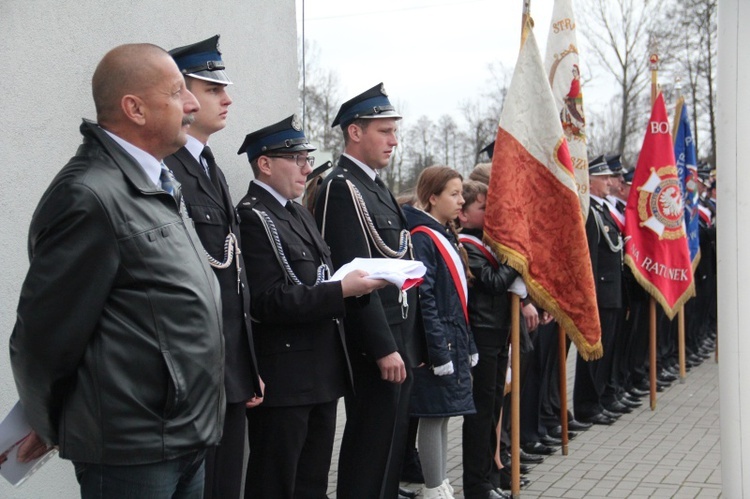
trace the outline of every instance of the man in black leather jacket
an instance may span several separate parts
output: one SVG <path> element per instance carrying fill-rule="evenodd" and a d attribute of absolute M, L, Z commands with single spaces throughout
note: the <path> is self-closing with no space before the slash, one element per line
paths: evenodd
<path fill-rule="evenodd" d="M 203 460 L 206 448 L 220 441 L 224 412 L 222 321 L 218 285 L 182 203 L 180 186 L 160 162 L 184 144 L 191 117 L 200 108 L 171 57 L 161 49 L 148 43 L 118 46 L 103 57 L 91 80 L 98 123 L 84 121 L 80 129 L 84 139 L 76 154 L 52 181 L 34 213 L 29 233 L 30 268 L 22 288 L 17 321 L 10 342 L 11 362 L 22 406 L 34 431 L 19 450 L 19 460 L 27 460 L 46 452 L 47 446 L 58 445 L 62 457 L 73 461 L 83 497 L 200 497 L 203 489 Z"/>

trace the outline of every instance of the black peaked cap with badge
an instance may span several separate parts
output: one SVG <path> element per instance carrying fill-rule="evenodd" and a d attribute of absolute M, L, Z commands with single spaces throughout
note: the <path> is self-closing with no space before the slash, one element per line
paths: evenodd
<path fill-rule="evenodd" d="M 245 140 L 238 151 L 238 155 L 246 153 L 250 162 L 262 155 L 273 153 L 289 153 L 301 151 L 312 151 L 317 150 L 307 140 L 302 129 L 302 123 L 298 116 L 294 114 L 274 124 L 263 128 L 246 135 Z"/>
<path fill-rule="evenodd" d="M 225 72 L 225 65 L 221 57 L 221 52 L 219 48 L 219 41 L 220 35 L 217 35 L 202 41 L 170 50 L 169 53 L 175 61 L 179 69 L 184 76 L 189 76 L 194 78 L 225 85 L 233 84 Z"/>
<path fill-rule="evenodd" d="M 600 155 L 593 159 L 589 160 L 588 172 L 590 176 L 610 176 L 614 173 L 610 170 L 604 155 Z"/>
<path fill-rule="evenodd" d="M 634 168 L 632 169 L 627 171 L 623 174 L 623 178 L 626 184 L 631 185 L 632 183 L 633 178 L 634 176 L 635 170 Z"/>
<path fill-rule="evenodd" d="M 395 111 L 394 107 L 390 102 L 382 82 L 373 87 L 349 100 L 342 104 L 331 126 L 333 128 L 340 125 L 343 129 L 357 119 L 391 118 L 399 120 L 403 117 Z"/>
<path fill-rule="evenodd" d="M 609 168 L 614 175 L 621 175 L 625 173 L 624 169 L 621 162 L 621 155 L 614 153 L 603 156 Z"/>

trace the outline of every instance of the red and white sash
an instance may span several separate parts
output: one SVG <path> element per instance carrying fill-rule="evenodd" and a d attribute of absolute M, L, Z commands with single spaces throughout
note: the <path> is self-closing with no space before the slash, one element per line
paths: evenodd
<path fill-rule="evenodd" d="M 699 216 L 709 228 L 712 224 L 712 213 L 710 209 L 698 203 Z"/>
<path fill-rule="evenodd" d="M 607 199 L 603 199 L 607 207 L 621 234 L 624 234 L 625 226 L 625 216 Z"/>
<path fill-rule="evenodd" d="M 476 237 L 468 234 L 459 234 L 459 241 L 463 244 L 470 244 L 480 250 L 485 257 L 490 263 L 493 269 L 497 270 L 499 267 L 499 263 L 497 258 L 489 247 L 485 245 L 483 241 Z"/>
<path fill-rule="evenodd" d="M 467 303 L 468 289 L 466 277 L 460 257 L 454 246 L 450 243 L 446 237 L 435 230 L 424 226 L 418 226 L 411 230 L 412 235 L 418 232 L 426 233 L 430 237 L 440 253 L 447 266 L 459 297 L 467 324 L 469 323 Z"/>

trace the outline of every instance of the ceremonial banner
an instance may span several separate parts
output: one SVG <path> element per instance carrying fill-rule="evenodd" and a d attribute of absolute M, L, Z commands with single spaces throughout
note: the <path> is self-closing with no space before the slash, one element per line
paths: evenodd
<path fill-rule="evenodd" d="M 584 359 L 591 360 L 602 357 L 601 330 L 598 317 L 594 282 L 585 231 L 585 222 L 579 206 L 579 200 L 570 157 L 557 110 L 533 33 L 529 33 L 519 55 L 500 120 L 494 151 L 485 218 L 485 240 L 495 251 L 503 262 L 513 267 L 521 274 L 532 299 L 551 314 L 564 329 Z"/>
<path fill-rule="evenodd" d="M 697 168 L 697 159 L 694 142 L 691 130 L 688 111 L 684 103 L 684 98 L 680 97 L 675 110 L 674 130 L 673 134 L 676 165 L 681 184 L 683 198 L 685 223 L 690 258 L 694 271 L 700 259 L 699 232 L 699 213 L 698 206 L 699 200 Z"/>
<path fill-rule="evenodd" d="M 563 130 L 568 143 L 581 209 L 585 220 L 589 212 L 589 189 L 587 147 L 587 139 L 585 133 L 585 119 L 581 89 L 580 68 L 575 18 L 573 13 L 572 0 L 555 0 L 547 41 L 545 67 L 555 100 Z"/>
<path fill-rule="evenodd" d="M 676 168 L 673 145 L 664 98 L 660 92 L 655 101 L 635 171 L 626 211 L 626 235 L 629 239 L 626 244 L 625 262 L 631 268 L 636 279 L 662 306 L 669 319 L 674 317 L 684 302 L 694 295 L 693 273 L 688 248 L 684 222 L 684 213 L 681 182 Z"/>

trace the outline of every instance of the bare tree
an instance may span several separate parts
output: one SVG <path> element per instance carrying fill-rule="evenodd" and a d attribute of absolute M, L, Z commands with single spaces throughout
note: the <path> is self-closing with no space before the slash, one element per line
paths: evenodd
<path fill-rule="evenodd" d="M 688 101 L 691 105 L 695 143 L 700 148 L 699 153 L 715 165 L 716 145 L 716 68 L 717 46 L 717 14 L 718 0 L 685 0 L 678 5 L 677 27 L 682 42 L 678 68 L 680 77 L 685 76 L 687 80 Z M 703 131 L 708 133 L 708 147 L 701 148 L 703 141 L 699 138 Z"/>
<path fill-rule="evenodd" d="M 465 101 L 461 107 L 467 125 L 466 134 L 466 145 L 469 154 L 471 167 L 478 162 L 482 149 L 496 138 L 498 129 L 499 115 L 495 109 L 489 109 L 487 105 L 483 105 L 483 101 Z"/>
<path fill-rule="evenodd" d="M 335 160 L 343 150 L 343 135 L 339 128 L 330 128 L 341 102 L 338 75 L 333 71 L 319 66 L 319 51 L 314 44 L 306 42 L 307 48 L 305 62 L 306 67 L 300 69 L 300 75 L 304 70 L 305 79 L 300 81 L 302 105 L 305 114 L 304 117 L 305 133 L 308 139 L 318 144 L 320 148 L 331 153 Z"/>
<path fill-rule="evenodd" d="M 456 148 L 456 138 L 458 131 L 458 126 L 452 116 L 446 114 L 440 117 L 436 127 L 436 137 L 435 135 L 436 148 L 439 153 L 439 159 L 444 165 L 455 166 L 457 161 Z"/>
<path fill-rule="evenodd" d="M 621 153 L 638 150 L 636 142 L 640 139 L 643 128 L 637 125 L 642 121 L 639 116 L 645 112 L 638 107 L 643 101 L 639 98 L 649 88 L 648 53 L 649 36 L 656 31 L 660 21 L 658 2 L 647 0 L 585 0 L 582 4 L 580 21 L 583 27 L 581 31 L 588 42 L 596 63 L 613 77 L 617 84 L 620 109 L 617 151 Z"/>

